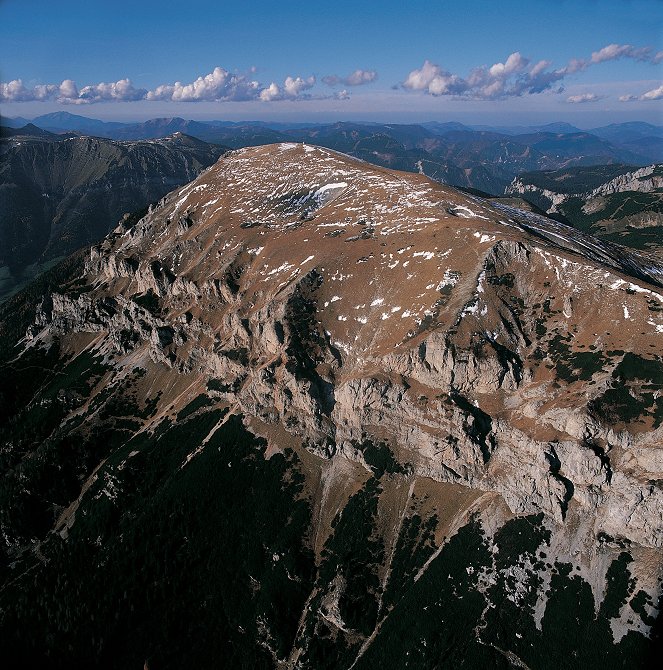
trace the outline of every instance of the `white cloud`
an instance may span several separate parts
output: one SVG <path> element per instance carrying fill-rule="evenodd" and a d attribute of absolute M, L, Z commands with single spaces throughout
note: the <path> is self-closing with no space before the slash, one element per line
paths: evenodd
<path fill-rule="evenodd" d="M 116 82 L 107 83 L 103 82 L 95 85 L 89 85 L 84 87 L 78 92 L 73 81 L 70 81 L 70 87 L 64 101 L 71 102 L 77 104 L 90 104 L 105 101 L 133 101 L 145 99 L 147 92 L 145 89 L 135 89 L 129 79 L 123 79 Z"/>
<path fill-rule="evenodd" d="M 482 66 L 474 69 L 466 79 L 451 73 L 426 60 L 421 68 L 410 72 L 402 86 L 411 90 L 422 90 L 434 96 L 450 95 L 463 96 L 476 99 L 494 99 L 517 96 L 527 93 L 536 93 L 550 88 L 554 82 L 564 77 L 567 71 L 547 71 L 551 61 L 540 61 L 528 68 L 530 61 L 518 52 L 513 52 L 505 61 L 496 63 L 489 67 Z"/>
<path fill-rule="evenodd" d="M 272 82 L 269 87 L 263 89 L 260 93 L 260 99 L 264 101 L 270 101 L 278 99 L 281 97 L 281 92 L 279 87 L 276 83 Z"/>
<path fill-rule="evenodd" d="M 548 60 L 540 60 L 533 64 L 519 52 L 514 52 L 503 62 L 498 62 L 490 66 L 482 66 L 473 69 L 467 78 L 449 72 L 427 59 L 421 68 L 411 71 L 401 85 L 402 88 L 417 91 L 423 91 L 434 96 L 446 95 L 463 97 L 469 99 L 488 100 L 501 99 L 552 91 L 559 93 L 563 92 L 563 81 L 566 77 L 586 70 L 592 65 L 621 58 L 631 58 L 642 62 L 657 63 L 663 60 L 663 50 L 653 55 L 651 47 L 636 48 L 631 45 L 610 44 L 592 53 L 590 59 L 574 58 L 561 68 L 551 69 L 552 63 Z M 571 96 L 568 102 L 587 102 L 597 100 L 599 96 L 590 99 L 582 96 Z"/>
<path fill-rule="evenodd" d="M 0 84 L 0 99 L 9 102 L 36 101 L 54 100 L 64 104 L 88 104 L 96 102 L 114 100 L 122 101 L 139 100 L 144 99 L 147 92 L 145 89 L 135 89 L 128 78 L 114 83 L 101 83 L 84 87 L 79 90 L 75 82 L 70 79 L 65 79 L 60 85 L 54 84 L 37 85 L 31 89 L 26 88 L 20 79 L 4 84 Z"/>
<path fill-rule="evenodd" d="M 315 77 L 311 76 L 306 79 L 299 77 L 294 78 L 289 76 L 285 79 L 284 86 L 284 91 L 285 95 L 292 98 L 296 98 L 304 91 L 310 89 L 315 85 L 316 81 Z"/>
<path fill-rule="evenodd" d="M 325 76 L 321 79 L 326 85 L 333 86 L 343 85 L 346 86 L 357 86 L 369 84 L 377 80 L 378 76 L 377 72 L 374 70 L 368 70 L 358 69 L 345 77 L 341 77 L 335 74 Z"/>
<path fill-rule="evenodd" d="M 526 67 L 529 62 L 529 60 L 525 58 L 518 52 L 513 52 L 507 59 L 505 63 L 497 63 L 490 67 L 488 71 L 491 76 L 497 78 L 507 78 L 510 74 L 521 71 Z"/>
<path fill-rule="evenodd" d="M 30 90 L 25 87 L 21 79 L 17 79 L 6 83 L 0 83 L 0 100 L 11 102 L 17 102 L 33 100 L 35 99 L 33 91 Z"/>
<path fill-rule="evenodd" d="M 61 84 L 59 88 L 59 94 L 60 98 L 65 99 L 74 99 L 79 97 L 79 92 L 77 87 L 74 81 L 70 79 L 65 79 Z"/>
<path fill-rule="evenodd" d="M 168 100 L 180 102 L 243 100 L 253 99 L 259 96 L 261 86 L 257 81 L 249 80 L 245 75 L 232 73 L 220 67 L 215 67 L 211 73 L 199 77 L 193 82 L 186 84 L 179 82 L 159 86 L 152 90 L 147 92 L 145 98 L 149 100 Z"/>
<path fill-rule="evenodd" d="M 584 94 L 572 95 L 566 98 L 568 103 L 578 104 L 598 101 L 604 98 L 605 96 L 600 95 L 593 93 L 582 93 Z"/>
<path fill-rule="evenodd" d="M 591 62 L 595 64 L 607 61 L 615 60 L 621 58 L 630 58 L 641 61 L 651 61 L 655 63 L 660 53 L 652 56 L 650 47 L 636 48 L 627 44 L 623 45 L 615 44 L 610 44 L 597 51 L 592 53 L 591 58 Z"/>
<path fill-rule="evenodd" d="M 426 59 L 421 69 L 411 71 L 406 79 L 402 84 L 404 88 L 412 90 L 423 90 L 435 96 L 452 94 L 459 95 L 467 91 L 470 86 L 466 81 L 459 77 L 441 69 L 438 65 L 432 63 Z"/>
<path fill-rule="evenodd" d="M 308 98 L 311 96 L 301 94 L 315 86 L 316 80 L 314 76 L 306 78 L 287 76 L 282 86 L 280 86 L 273 82 L 267 87 L 261 89 L 257 97 L 263 101 L 290 100 Z"/>
<path fill-rule="evenodd" d="M 657 88 L 651 90 L 646 92 L 639 97 L 639 99 L 644 101 L 647 100 L 658 100 L 663 99 L 663 84 Z"/>
<path fill-rule="evenodd" d="M 79 89 L 73 80 L 67 78 L 60 84 L 38 85 L 31 89 L 26 87 L 20 79 L 0 84 L 0 101 L 15 102 L 53 100 L 67 104 L 91 104 L 99 102 L 148 100 L 154 101 L 191 102 L 243 101 L 258 100 L 298 99 L 311 97 L 304 93 L 315 86 L 316 80 L 313 75 L 307 78 L 287 76 L 282 86 L 272 83 L 266 86 L 246 75 L 239 73 L 232 73 L 220 67 L 216 67 L 211 73 L 200 77 L 189 83 L 176 82 L 172 84 L 162 84 L 151 90 L 136 88 L 128 78 L 109 83 L 103 82 L 84 86 Z M 252 68 L 249 74 L 253 74 L 256 68 Z"/>
<path fill-rule="evenodd" d="M 655 101 L 663 99 L 663 83 L 662 85 L 645 92 L 640 95 L 626 94 L 619 96 L 619 101 L 623 102 L 642 101 Z"/>
<path fill-rule="evenodd" d="M 552 62 L 548 60 L 539 60 L 530 70 L 530 76 L 536 76 L 545 70 L 549 68 Z"/>
<path fill-rule="evenodd" d="M 356 86 L 368 84 L 376 81 L 378 76 L 376 70 L 367 70 L 357 69 L 343 80 L 343 83 L 349 86 Z"/>

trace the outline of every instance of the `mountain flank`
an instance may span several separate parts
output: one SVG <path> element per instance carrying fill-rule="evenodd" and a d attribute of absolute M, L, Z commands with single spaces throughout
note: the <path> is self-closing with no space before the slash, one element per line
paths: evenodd
<path fill-rule="evenodd" d="M 188 182 L 218 159 L 224 149 L 181 134 L 158 140 L 125 143 L 91 137 L 64 137 L 26 126 L 0 142 L 0 206 L 4 214 L 0 226 L 0 298 L 5 298 L 38 274 L 77 249 L 100 240 L 114 227 L 123 214 L 141 209 L 158 200 L 178 185 Z"/>
<path fill-rule="evenodd" d="M 637 169 L 627 166 L 611 165 L 563 170 L 525 173 L 516 178 L 508 188 L 507 193 L 522 197 L 551 216 L 559 215 L 565 221 L 580 229 L 607 240 L 659 254 L 663 251 L 663 165 L 657 164 Z"/>
<path fill-rule="evenodd" d="M 0 427 L 0 522 L 4 540 L 0 579 L 0 652 L 11 668 L 39 661 L 42 667 L 219 667 L 284 668 L 648 668 L 659 653 L 663 531 L 663 265 L 653 257 L 597 239 L 549 218 L 476 197 L 415 174 L 373 166 L 331 150 L 295 142 L 233 150 L 185 186 L 178 187 L 143 215 L 126 219 L 100 244 L 74 258 L 0 307 L 0 409 L 8 419 Z"/>

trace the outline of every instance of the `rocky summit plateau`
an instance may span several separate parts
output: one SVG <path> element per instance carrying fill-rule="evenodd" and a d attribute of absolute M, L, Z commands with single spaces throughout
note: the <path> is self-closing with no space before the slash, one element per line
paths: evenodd
<path fill-rule="evenodd" d="M 531 212 L 477 198 L 423 176 L 376 167 L 331 150 L 295 142 L 231 150 L 187 185 L 171 192 L 142 216 L 126 217 L 101 244 L 74 256 L 0 307 L 0 529 L 0 657 L 12 667 L 191 668 L 367 669 L 382 668 L 646 668 L 660 658 L 663 522 L 663 262 L 655 253 L 627 249 Z"/>

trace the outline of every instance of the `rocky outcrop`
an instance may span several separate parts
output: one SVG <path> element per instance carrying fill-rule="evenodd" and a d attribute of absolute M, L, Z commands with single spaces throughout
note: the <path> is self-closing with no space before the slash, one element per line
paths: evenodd
<path fill-rule="evenodd" d="M 313 587 L 301 617 L 320 616 L 354 649 L 357 663 L 380 631 L 383 596 L 403 542 L 402 529 L 414 490 L 446 492 L 422 495 L 416 511 L 421 523 L 446 524 L 430 542 L 430 553 L 412 574 L 422 575 L 459 530 L 480 517 L 487 544 L 498 547 L 507 519 L 526 519 L 540 530 L 551 563 L 568 565 L 590 584 L 598 612 L 611 585 L 610 567 L 628 548 L 632 579 L 649 603 L 658 603 L 663 535 L 663 434 L 662 363 L 657 347 L 663 327 L 660 266 L 635 253 L 618 256 L 614 247 L 537 216 L 467 196 L 421 177 L 372 168 L 332 152 L 302 145 L 281 145 L 234 152 L 187 186 L 171 194 L 137 221 L 126 221 L 92 251 L 81 278 L 43 299 L 24 343 L 23 357 L 57 346 L 74 358 L 93 351 L 107 365 L 103 380 L 88 387 L 89 398 L 70 414 L 71 426 L 85 407 L 103 416 L 107 389 L 131 389 L 138 407 L 153 408 L 131 435 L 163 434 L 212 406 L 220 417 L 191 443 L 176 467 L 186 469 L 234 416 L 242 416 L 246 429 L 267 440 L 267 454 L 298 455 L 307 474 L 290 474 L 288 481 L 304 481 L 312 500 L 311 545 L 323 567 L 339 546 L 343 514 L 367 513 L 363 579 L 379 602 L 370 627 L 343 605 L 358 583 L 346 578 L 344 564 Z M 477 589 L 487 594 L 506 578 L 510 602 L 532 601 L 540 629 L 554 572 L 534 550 L 518 549 L 511 563 L 494 548 L 492 572 L 477 572 Z M 611 617 L 614 640 L 635 629 L 647 635 L 652 625 L 628 622 L 626 599 Z M 312 639 L 317 619 L 297 632 L 289 667 L 301 667 Z M 129 456 L 125 454 L 111 482 L 120 481 Z M 115 501 L 118 484 L 106 484 L 105 495 Z M 380 552 L 370 544 L 378 534 L 385 542 Z M 263 625 L 261 636 L 278 656 Z"/>

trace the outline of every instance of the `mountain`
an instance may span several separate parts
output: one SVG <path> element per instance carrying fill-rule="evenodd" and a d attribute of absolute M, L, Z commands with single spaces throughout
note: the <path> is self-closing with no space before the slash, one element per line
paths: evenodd
<path fill-rule="evenodd" d="M 214 126 L 201 122 L 187 120 L 177 117 L 167 117 L 154 119 L 141 123 L 126 125 L 114 131 L 112 135 L 114 139 L 129 140 L 154 139 L 169 135 L 178 132 L 184 133 L 205 141 L 209 139 L 211 133 L 214 137 L 215 130 Z"/>
<path fill-rule="evenodd" d="M 657 126 L 642 122 L 630 122 L 619 124 L 613 124 L 590 131 L 592 134 L 607 140 L 613 144 L 638 156 L 641 162 L 663 162 L 663 126 Z"/>
<path fill-rule="evenodd" d="M 574 165 L 592 165 L 619 162 L 635 164 L 639 164 L 641 159 L 627 151 L 614 146 L 609 142 L 591 134 L 582 132 L 571 134 L 543 133 L 539 132 L 534 134 L 516 136 L 516 140 L 540 152 L 553 162 L 558 163 L 557 167 L 564 167 Z"/>
<path fill-rule="evenodd" d="M 556 171 L 524 173 L 515 179 L 506 191 L 511 194 L 520 196 L 551 215 L 557 215 L 577 228 L 591 233 L 601 238 L 639 249 L 645 249 L 663 254 L 663 165 L 653 165 L 638 169 L 622 165 L 609 165 Z"/>
<path fill-rule="evenodd" d="M 663 137 L 659 136 L 647 136 L 640 138 L 631 140 L 622 144 L 621 146 L 642 158 L 648 161 L 655 162 L 663 162 Z"/>
<path fill-rule="evenodd" d="M 421 124 L 421 126 L 434 132 L 437 134 L 443 135 L 451 131 L 462 131 L 473 130 L 470 127 L 458 122 L 426 122 Z"/>
<path fill-rule="evenodd" d="M 616 124 L 611 124 L 607 126 L 591 129 L 590 133 L 614 143 L 623 144 L 647 137 L 663 137 L 663 126 L 658 126 L 643 122 L 636 121 Z"/>
<path fill-rule="evenodd" d="M 493 132 L 501 134 L 518 135 L 544 132 L 548 132 L 558 134 L 570 134 L 583 132 L 582 130 L 570 124 L 563 122 L 554 122 L 549 124 L 530 126 L 502 126 L 474 125 L 469 128 L 475 130 Z"/>
<path fill-rule="evenodd" d="M 133 212 L 158 200 L 178 185 L 188 182 L 223 153 L 223 148 L 181 135 L 155 141 L 126 143 L 89 137 L 62 138 L 32 126 L 28 136 L 25 128 L 0 143 L 0 208 L 3 214 L 0 224 L 0 300 L 34 276 L 73 251 L 103 238 L 125 212 Z"/>
<path fill-rule="evenodd" d="M 105 122 L 100 120 L 72 114 L 68 112 L 55 112 L 39 116 L 33 119 L 32 123 L 37 126 L 47 130 L 53 130 L 57 132 L 64 131 L 76 131 L 83 134 L 91 134 L 103 137 L 109 137 L 115 132 L 127 125 L 119 122 Z"/>
<path fill-rule="evenodd" d="M 604 242 L 550 219 L 471 196 L 417 174 L 390 171 L 323 148 L 291 143 L 231 151 L 187 186 L 176 189 L 141 217 L 126 219 L 101 244 L 68 260 L 0 308 L 0 438 L 0 520 L 4 542 L 0 574 L 0 653 L 6 667 L 295 668 L 617 668 L 654 667 L 659 656 L 663 523 L 663 361 L 661 354 L 663 265 L 647 255 Z"/>
<path fill-rule="evenodd" d="M 12 128 L 20 128 L 30 123 L 29 120 L 22 117 L 15 117 L 13 118 L 0 115 L 0 124 L 5 127 Z"/>
<path fill-rule="evenodd" d="M 4 138 L 9 137 L 17 137 L 21 136 L 38 137 L 55 141 L 62 139 L 59 135 L 49 132 L 38 127 L 31 123 L 29 123 L 24 126 L 16 128 L 7 126 L 0 126 L 0 137 Z"/>
<path fill-rule="evenodd" d="M 659 149 L 654 143 L 616 145 L 595 135 L 580 131 L 569 124 L 555 123 L 542 126 L 479 130 L 458 123 L 394 124 L 340 122 L 329 124 L 269 124 L 258 122 L 192 121 L 176 117 L 152 119 L 143 123 L 111 125 L 92 120 L 86 124 L 79 122 L 79 131 L 119 140 L 154 139 L 181 132 L 205 141 L 235 148 L 290 141 L 305 142 L 337 150 L 385 167 L 423 173 L 441 182 L 464 188 L 476 189 L 500 196 L 515 177 L 525 171 L 561 169 L 577 165 L 593 165 L 611 163 L 629 163 L 635 165 L 645 165 L 657 158 Z M 77 125 L 75 115 L 64 114 L 62 124 L 70 128 Z M 55 123 L 60 117 L 47 114 L 46 122 Z"/>

